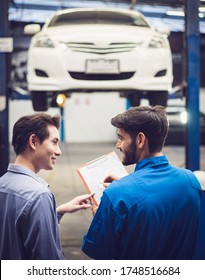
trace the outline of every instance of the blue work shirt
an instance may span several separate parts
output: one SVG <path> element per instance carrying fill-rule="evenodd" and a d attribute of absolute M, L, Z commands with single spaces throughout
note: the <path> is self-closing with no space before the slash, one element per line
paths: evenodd
<path fill-rule="evenodd" d="M 170 165 L 165 156 L 147 158 L 139 162 L 136 167 L 135 172 L 117 181 L 114 181 L 104 192 L 100 204 L 87 233 L 84 237 L 82 248 L 85 254 L 94 259 L 159 259 L 191 259 L 193 255 L 195 247 L 198 229 L 200 208 L 200 200 L 202 192 L 199 182 L 191 171 Z"/>
<path fill-rule="evenodd" d="M 47 183 L 39 176 L 30 170 L 18 165 L 10 164 L 8 168 L 8 172 L 0 178 L 0 259 L 9 260 L 21 260 L 19 259 L 27 260 L 31 259 L 35 260 L 60 259 L 64 259 L 61 247 L 59 230 L 59 226 L 54 195 L 49 191 Z"/>

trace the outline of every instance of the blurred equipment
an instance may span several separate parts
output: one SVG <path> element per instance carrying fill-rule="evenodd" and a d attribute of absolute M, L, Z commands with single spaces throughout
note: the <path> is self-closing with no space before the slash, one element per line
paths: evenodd
<path fill-rule="evenodd" d="M 179 106 L 175 105 L 177 106 L 167 106 L 167 108 L 166 109 L 170 127 L 169 128 L 168 136 L 166 140 L 166 144 L 169 145 L 185 145 L 186 143 L 186 127 L 187 123 L 189 120 L 189 115 L 184 106 Z M 205 114 L 201 112 L 200 113 L 200 135 L 201 145 L 205 145 Z"/>

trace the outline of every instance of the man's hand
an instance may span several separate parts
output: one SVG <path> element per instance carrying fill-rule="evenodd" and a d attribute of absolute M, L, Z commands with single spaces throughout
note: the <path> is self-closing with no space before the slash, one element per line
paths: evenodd
<path fill-rule="evenodd" d="M 92 198 L 94 194 L 87 194 L 79 196 L 76 197 L 72 200 L 68 202 L 57 207 L 57 213 L 60 214 L 71 213 L 76 212 L 80 210 L 85 210 L 91 207 L 92 206 L 91 201 L 90 199 Z"/>
<path fill-rule="evenodd" d="M 106 177 L 103 182 L 103 185 L 106 189 L 109 185 L 109 184 L 116 180 L 119 180 L 120 178 L 114 175 L 110 175 Z"/>

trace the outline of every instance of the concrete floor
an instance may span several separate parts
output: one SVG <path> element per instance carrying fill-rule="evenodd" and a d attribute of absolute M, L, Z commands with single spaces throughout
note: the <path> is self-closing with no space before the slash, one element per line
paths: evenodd
<path fill-rule="evenodd" d="M 87 144 L 61 144 L 62 155 L 58 160 L 54 170 L 52 171 L 42 171 L 41 174 L 50 185 L 52 191 L 55 195 L 56 199 L 58 205 L 72 199 L 76 196 L 86 193 L 85 187 L 77 173 L 76 168 L 85 163 L 111 151 L 115 148 L 115 143 L 93 143 Z M 60 225 L 61 237 L 64 254 L 66 259 L 78 260 L 89 259 L 81 250 L 82 239 L 88 228 L 92 219 L 92 214 L 90 208 L 86 211 L 82 211 L 70 214 L 66 214 L 63 218 Z M 182 146 L 164 146 L 164 154 L 168 157 L 171 164 L 183 167 L 185 166 L 185 148 Z M 205 146 L 201 146 L 201 169 L 205 171 Z M 128 172 L 132 172 L 134 166 L 127 167 Z"/>
<path fill-rule="evenodd" d="M 75 197 L 75 196 L 87 193 L 83 183 L 76 171 L 76 168 L 87 162 L 92 160 L 102 155 L 110 152 L 114 150 L 119 154 L 119 152 L 115 150 L 115 143 L 102 143 L 71 144 L 61 143 L 62 156 L 58 160 L 54 170 L 50 171 L 41 171 L 40 175 L 49 183 L 51 191 L 55 194 L 57 205 L 69 201 Z M 89 259 L 81 250 L 82 239 L 88 228 L 92 219 L 92 214 L 90 209 L 87 210 L 65 215 L 64 216 L 61 221 L 60 228 L 63 251 L 66 259 L 75 260 L 84 260 Z M 185 167 L 185 148 L 182 146 L 165 146 L 163 152 L 168 158 L 171 164 L 182 167 Z M 201 146 L 201 170 L 205 170 L 205 146 Z M 134 166 L 127 167 L 128 172 L 133 172 Z M 11 152 L 12 160 L 14 157 L 13 151 Z"/>

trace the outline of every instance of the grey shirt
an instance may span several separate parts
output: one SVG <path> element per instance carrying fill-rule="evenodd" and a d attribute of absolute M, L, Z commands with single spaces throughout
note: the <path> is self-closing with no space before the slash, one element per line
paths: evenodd
<path fill-rule="evenodd" d="M 56 204 L 54 196 L 48 189 L 48 184 L 40 177 L 29 169 L 13 164 L 9 164 L 8 171 L 0 179 L 0 259 L 26 259 L 34 259 L 38 260 L 55 259 L 64 259 L 61 246 L 59 228 L 58 217 L 56 211 Z"/>

